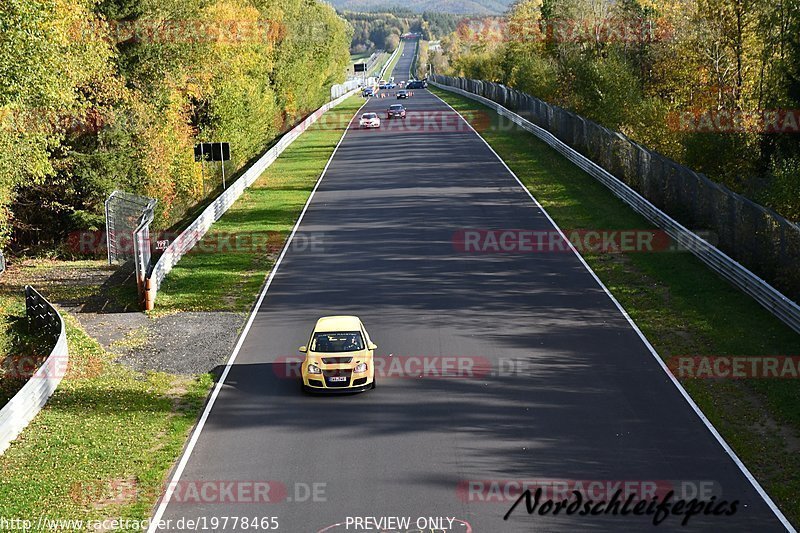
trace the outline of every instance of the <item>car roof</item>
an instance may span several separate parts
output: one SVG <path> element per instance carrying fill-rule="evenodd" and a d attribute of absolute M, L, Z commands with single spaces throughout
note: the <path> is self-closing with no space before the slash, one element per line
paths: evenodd
<path fill-rule="evenodd" d="M 314 329 L 315 332 L 332 332 L 355 331 L 360 331 L 361 327 L 361 320 L 356 316 L 339 315 L 341 316 L 333 316 L 321 317 L 317 322 Z"/>

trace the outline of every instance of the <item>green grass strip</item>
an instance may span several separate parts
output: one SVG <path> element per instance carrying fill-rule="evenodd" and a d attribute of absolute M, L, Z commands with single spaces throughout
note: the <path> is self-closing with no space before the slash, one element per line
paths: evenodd
<path fill-rule="evenodd" d="M 163 487 L 163 479 L 182 450 L 211 386 L 211 377 L 181 378 L 161 373 L 140 374 L 113 362 L 113 357 L 83 331 L 75 319 L 65 314 L 70 352 L 69 371 L 45 407 L 0 459 L 0 517 L 37 521 L 40 515 L 52 518 L 94 520 L 115 517 L 137 520 L 145 520 Z"/>
<path fill-rule="evenodd" d="M 401 41 L 398 47 L 398 51 L 394 58 L 391 62 L 387 68 L 386 72 L 384 74 L 383 79 L 388 80 L 393 74 L 394 69 L 399 59 L 403 53 L 404 45 L 404 41 Z"/>
<path fill-rule="evenodd" d="M 156 314 L 180 311 L 246 311 L 251 307 L 286 238 L 291 231 L 310 193 L 354 113 L 363 103 L 362 97 L 354 96 L 327 113 L 288 148 L 240 198 L 212 228 L 196 251 L 186 255 L 168 275 L 159 291 L 156 303 Z"/>

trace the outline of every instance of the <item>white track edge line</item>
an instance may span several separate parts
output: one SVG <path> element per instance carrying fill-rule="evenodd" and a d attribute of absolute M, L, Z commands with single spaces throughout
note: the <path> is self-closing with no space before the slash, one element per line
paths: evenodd
<path fill-rule="evenodd" d="M 285 244 L 277 261 L 271 270 L 264 287 L 253 309 L 221 376 L 215 387 L 185 449 L 162 498 L 151 520 L 147 533 L 154 533 L 158 531 L 158 526 L 168 505 L 176 484 L 180 479 L 217 398 L 246 338 L 270 286 L 294 237 L 315 194 L 338 150 L 350 129 L 352 123 L 369 100 L 366 100 L 353 115 L 332 153 L 309 196 L 288 239 Z"/>
<path fill-rule="evenodd" d="M 633 328 L 651 354 L 701 420 L 745 476 L 785 528 L 792 533 L 798 533 L 792 525 L 748 469 L 728 444 L 673 374 L 669 370 L 663 360 L 624 308 L 603 283 L 548 213 L 514 172 L 488 142 L 484 137 L 480 135 L 464 117 L 447 102 L 432 92 L 430 93 L 444 103 L 464 121 L 473 133 L 478 136 L 514 178 L 562 237 L 568 244 L 570 248 L 590 274 L 609 297 Z M 495 110 L 496 114 L 501 115 Z"/>

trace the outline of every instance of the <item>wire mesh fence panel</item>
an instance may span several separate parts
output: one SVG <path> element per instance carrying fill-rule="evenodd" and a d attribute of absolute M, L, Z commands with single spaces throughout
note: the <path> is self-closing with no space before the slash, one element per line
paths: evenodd
<path fill-rule="evenodd" d="M 26 310 L 26 315 L 30 330 L 38 335 L 48 338 L 55 345 L 61 333 L 62 327 L 61 318 L 53 307 L 34 289 L 30 286 L 25 286 Z"/>
<path fill-rule="evenodd" d="M 0 251 L 0 275 L 1 275 L 5 272 L 6 268 L 6 264 L 4 256 L 2 251 Z"/>
<path fill-rule="evenodd" d="M 144 219 L 148 217 L 152 220 L 153 212 L 156 203 L 155 199 L 121 191 L 114 191 L 105 202 L 106 217 L 106 241 L 109 264 L 122 263 L 135 259 L 134 233 Z"/>

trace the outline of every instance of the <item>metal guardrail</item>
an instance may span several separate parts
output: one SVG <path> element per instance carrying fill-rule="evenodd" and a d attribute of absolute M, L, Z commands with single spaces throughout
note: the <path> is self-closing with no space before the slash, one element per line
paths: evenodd
<path fill-rule="evenodd" d="M 2 454 L 38 413 L 56 389 L 67 369 L 68 363 L 68 347 L 63 319 L 54 307 L 32 287 L 26 285 L 26 311 L 30 328 L 40 332 L 55 343 L 50 354 L 44 362 L 33 374 L 19 391 L 0 411 L 0 454 Z"/>
<path fill-rule="evenodd" d="M 215 222 L 220 219 L 249 186 L 253 184 L 270 165 L 276 160 L 278 156 L 327 111 L 337 106 L 354 93 L 355 89 L 324 105 L 287 133 L 239 178 L 221 194 L 179 235 L 170 244 L 148 274 L 145 286 L 145 307 L 148 311 L 153 309 L 158 290 L 165 277 L 187 252 L 199 242 Z"/>
<path fill-rule="evenodd" d="M 134 231 L 132 237 L 133 241 L 135 272 L 140 303 L 144 301 L 146 281 L 151 263 L 151 257 L 152 253 L 150 237 L 150 225 L 154 219 L 154 212 L 152 208 L 143 213 L 139 221 L 139 224 Z"/>
<path fill-rule="evenodd" d="M 533 134 L 560 153 L 570 161 L 606 186 L 619 198 L 690 251 L 713 270 L 754 299 L 774 315 L 800 334 L 800 306 L 780 292 L 767 282 L 720 250 L 680 224 L 626 184 L 595 163 L 573 149 L 546 130 L 534 124 L 499 104 L 480 95 L 439 82 L 448 80 L 444 76 L 434 75 L 432 85 L 477 101 L 493 109 L 500 115 L 509 119 L 516 124 Z"/>

